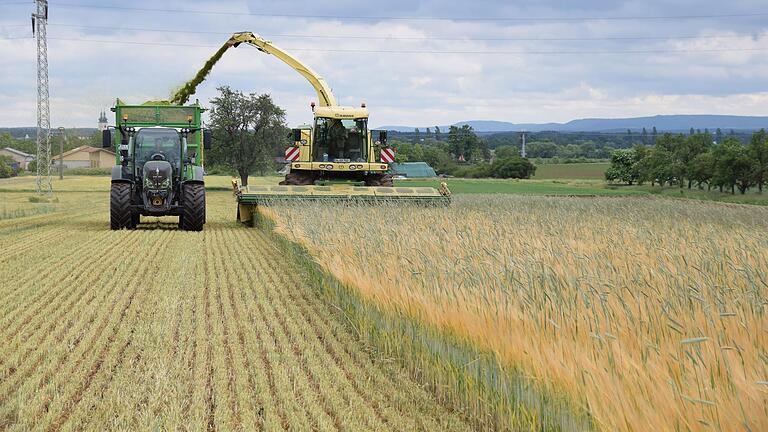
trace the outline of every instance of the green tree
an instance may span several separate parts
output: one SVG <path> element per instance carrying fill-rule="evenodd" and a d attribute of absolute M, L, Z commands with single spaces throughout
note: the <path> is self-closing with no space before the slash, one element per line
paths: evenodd
<path fill-rule="evenodd" d="M 692 160 L 689 166 L 689 178 L 696 182 L 700 190 L 706 182 L 709 190 L 711 188 L 712 180 L 715 171 L 716 163 L 715 155 L 712 150 L 699 154 Z"/>
<path fill-rule="evenodd" d="M 554 142 L 548 141 L 535 141 L 526 144 L 526 152 L 528 157 L 539 158 L 552 158 L 556 156 L 558 151 L 558 146 Z"/>
<path fill-rule="evenodd" d="M 494 152 L 494 158 L 497 160 L 503 159 L 507 159 L 520 156 L 519 150 L 515 147 L 510 145 L 505 145 L 496 148 Z"/>
<path fill-rule="evenodd" d="M 631 185 L 639 178 L 636 165 L 638 161 L 635 149 L 627 149 L 623 150 L 618 150 L 614 151 L 611 157 L 611 162 L 609 168 L 605 171 L 605 179 L 612 182 L 616 181 Z"/>
<path fill-rule="evenodd" d="M 683 187 L 683 183 L 687 178 L 688 184 L 688 189 L 691 189 L 693 177 L 692 173 L 694 169 L 694 162 L 697 156 L 707 152 L 710 148 L 712 144 L 712 137 L 708 132 L 703 134 L 698 134 L 687 137 L 685 137 L 684 141 L 679 143 L 675 149 L 674 154 L 677 162 L 682 169 L 679 175 L 680 187 Z"/>
<path fill-rule="evenodd" d="M 754 185 L 756 163 L 751 159 L 747 149 L 737 138 L 727 137 L 723 143 L 715 148 L 715 171 L 713 177 L 713 182 L 720 187 L 720 191 L 725 186 L 730 188 L 733 195 L 736 187 L 743 195 L 748 188 Z"/>
<path fill-rule="evenodd" d="M 466 161 L 481 161 L 485 159 L 488 151 L 487 144 L 478 137 L 471 126 L 465 124 L 461 127 L 451 126 L 449 131 L 448 138 L 449 151 L 453 154 L 456 159 L 460 159 L 462 155 Z"/>
<path fill-rule="evenodd" d="M 681 178 L 685 176 L 685 165 L 680 162 L 679 156 L 681 151 L 681 147 L 685 145 L 685 137 L 682 135 L 674 135 L 667 133 L 659 138 L 648 156 L 649 159 L 641 164 L 647 171 L 647 175 L 653 185 L 657 182 L 661 185 L 668 183 L 671 185 L 673 181 L 682 182 Z"/>
<path fill-rule="evenodd" d="M 16 175 L 16 171 L 13 168 L 14 161 L 10 156 L 0 155 L 0 178 L 8 178 Z"/>
<path fill-rule="evenodd" d="M 758 187 L 759 193 L 763 193 L 763 186 L 768 178 L 768 133 L 762 128 L 761 130 L 753 134 L 748 148 L 749 154 L 755 164 L 755 183 Z"/>
<path fill-rule="evenodd" d="M 645 145 L 637 144 L 631 149 L 634 153 L 634 162 L 631 168 L 631 175 L 640 186 L 647 181 L 651 181 L 650 171 L 647 166 L 647 162 L 649 161 L 650 148 Z"/>
<path fill-rule="evenodd" d="M 0 148 L 13 147 L 16 141 L 9 132 L 4 132 L 0 133 Z"/>
<path fill-rule="evenodd" d="M 420 144 L 414 144 L 397 141 L 391 141 L 390 144 L 396 151 L 396 162 L 400 163 L 407 162 L 424 161 L 424 147 Z"/>
<path fill-rule="evenodd" d="M 528 179 L 536 172 L 536 166 L 530 162 L 527 158 L 523 158 L 518 156 L 514 156 L 495 160 L 490 167 L 490 173 L 492 177 L 501 179 L 514 178 Z"/>
<path fill-rule="evenodd" d="M 433 146 L 423 148 L 423 160 L 435 169 L 438 174 L 447 174 L 452 172 L 455 168 L 455 164 L 450 155 L 445 149 L 439 146 Z"/>
<path fill-rule="evenodd" d="M 274 168 L 274 158 L 287 143 L 288 130 L 285 124 L 285 111 L 273 103 L 270 96 L 266 94 L 259 95 L 254 93 L 246 95 L 227 86 L 218 87 L 219 95 L 211 100 L 210 121 L 214 135 L 215 145 L 209 153 L 209 161 L 222 164 L 236 171 L 240 177 L 243 185 L 248 185 L 248 174 L 255 171 L 262 175 Z"/>

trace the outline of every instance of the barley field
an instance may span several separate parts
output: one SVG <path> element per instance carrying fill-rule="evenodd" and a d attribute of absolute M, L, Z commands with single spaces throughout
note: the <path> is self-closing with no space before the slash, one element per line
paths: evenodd
<path fill-rule="evenodd" d="M 60 192 L 53 202 L 31 202 L 32 178 L 0 182 L 0 430 L 565 430 L 768 430 L 768 256 L 768 208 L 645 197 L 580 198 L 502 195 L 458 195 L 449 209 L 381 206 L 277 205 L 262 209 L 256 229 L 234 222 L 234 202 L 225 178 L 209 179 L 208 220 L 204 233 L 178 232 L 174 218 L 145 218 L 137 231 L 108 230 L 108 178 L 70 178 L 54 185 Z"/>
<path fill-rule="evenodd" d="M 301 266 L 289 260 L 271 234 L 235 223 L 232 193 L 212 191 L 208 196 L 208 223 L 203 233 L 179 232 L 174 219 L 146 219 L 137 231 L 109 231 L 107 179 L 72 179 L 56 184 L 57 202 L 31 204 L 27 190 L 34 187 L 33 178 L 0 184 L 0 336 L 0 430 L 303 430 L 470 430 L 462 416 L 438 403 L 434 397 L 393 362 L 360 343 L 341 312 L 309 284 Z"/>
<path fill-rule="evenodd" d="M 447 399 L 465 400 L 465 406 L 495 404 L 490 411 L 522 415 L 532 429 L 584 430 L 580 423 L 563 422 L 552 401 L 563 400 L 573 415 L 587 417 L 592 427 L 607 431 L 768 430 L 768 208 L 653 198 L 566 198 L 499 195 L 473 196 L 455 196 L 453 207 L 402 209 L 396 207 L 276 206 L 262 210 L 278 232 L 301 245 L 324 269 L 357 294 L 380 309 L 418 321 L 428 334 L 420 336 L 426 349 L 413 345 L 410 357 L 417 375 L 424 364 L 434 364 L 432 353 L 439 350 L 446 365 L 441 382 L 459 383 L 461 389 L 443 389 Z M 475 365 L 433 341 L 443 341 L 447 335 L 487 353 L 499 368 L 465 372 Z M 495 419 L 496 428 L 520 428 L 522 423 Z M 381 345 L 399 345 L 403 339 L 393 331 Z M 547 398 L 528 398 L 531 389 Z M 517 380 L 505 380 L 505 374 L 516 374 Z M 479 406 L 478 417 L 489 411 Z"/>

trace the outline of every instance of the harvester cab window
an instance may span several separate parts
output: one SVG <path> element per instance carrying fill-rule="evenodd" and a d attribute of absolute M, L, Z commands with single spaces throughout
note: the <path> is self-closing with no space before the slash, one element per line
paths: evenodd
<path fill-rule="evenodd" d="M 316 122 L 315 135 L 315 147 L 314 161 L 321 162 L 335 162 L 339 163 L 352 162 L 365 162 L 367 155 L 366 137 L 367 133 L 366 119 L 344 119 L 318 118 Z"/>
<path fill-rule="evenodd" d="M 178 170 L 181 157 L 181 141 L 178 133 L 175 129 L 165 128 L 145 128 L 138 131 L 135 138 L 136 154 L 136 161 L 141 167 L 145 163 L 153 158 L 168 161 L 174 169 Z"/>

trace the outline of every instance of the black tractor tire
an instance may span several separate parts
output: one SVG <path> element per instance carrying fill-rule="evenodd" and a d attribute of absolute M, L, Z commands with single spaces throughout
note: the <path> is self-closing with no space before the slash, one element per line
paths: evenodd
<path fill-rule="evenodd" d="M 187 183 L 183 185 L 183 194 L 182 198 L 183 202 L 182 214 L 180 218 L 179 224 L 182 230 L 189 231 L 202 231 L 205 223 L 205 188 L 203 184 L 197 183 Z"/>
<path fill-rule="evenodd" d="M 304 171 L 296 171 L 294 172 L 290 172 L 286 175 L 284 180 L 279 183 L 281 185 L 295 185 L 299 186 L 310 185 L 314 185 L 316 177 L 313 173 Z"/>
<path fill-rule="evenodd" d="M 393 187 L 394 185 L 393 176 L 390 174 L 370 174 L 365 177 L 365 182 L 366 186 L 370 186 Z"/>
<path fill-rule="evenodd" d="M 138 226 L 140 223 L 141 217 L 140 213 L 136 213 L 132 215 L 132 223 L 134 228 Z"/>
<path fill-rule="evenodd" d="M 110 199 L 110 227 L 112 230 L 131 229 L 135 228 L 134 220 L 131 209 L 131 199 L 132 189 L 130 183 L 116 182 L 111 184 Z"/>

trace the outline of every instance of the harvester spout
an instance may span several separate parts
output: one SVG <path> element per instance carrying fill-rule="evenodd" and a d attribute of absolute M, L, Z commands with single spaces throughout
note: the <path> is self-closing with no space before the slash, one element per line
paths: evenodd
<path fill-rule="evenodd" d="M 215 64 L 220 60 L 223 55 L 230 47 L 235 46 L 233 39 L 230 39 L 213 55 L 197 73 L 194 78 L 183 85 L 173 96 L 170 102 L 171 104 L 180 105 L 186 104 L 192 94 L 194 94 L 198 85 L 203 82 L 212 69 Z"/>

